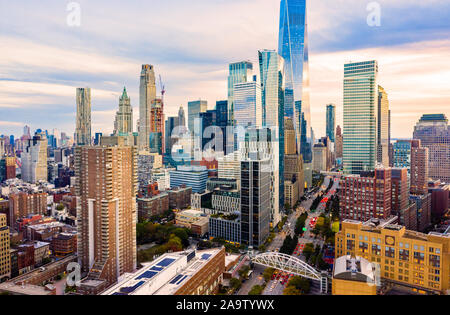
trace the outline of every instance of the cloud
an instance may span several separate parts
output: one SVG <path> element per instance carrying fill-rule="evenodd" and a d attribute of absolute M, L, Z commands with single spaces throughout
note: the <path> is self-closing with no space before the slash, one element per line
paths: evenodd
<path fill-rule="evenodd" d="M 66 23 L 68 1 L 46 0 L 38 1 L 2 1 L 0 13 L 0 40 L 3 44 L 0 53 L 0 117 L 19 118 L 35 128 L 51 129 L 55 126 L 72 134 L 74 127 L 75 87 L 90 86 L 93 90 L 93 124 L 98 130 L 107 133 L 112 131 L 115 112 L 123 85 L 127 87 L 134 109 L 134 119 L 138 119 L 139 77 L 141 63 L 151 63 L 162 76 L 166 89 L 166 116 L 175 115 L 180 105 L 199 98 L 208 100 L 211 109 L 217 100 L 227 98 L 227 63 L 250 59 L 257 65 L 257 49 L 277 49 L 279 0 L 180 0 L 160 1 L 78 0 L 81 6 L 81 27 L 69 27 Z M 445 85 L 448 75 L 448 67 L 443 61 L 450 45 L 447 40 L 450 23 L 446 14 L 450 9 L 450 3 L 445 0 L 380 0 L 382 24 L 380 28 L 371 28 L 366 24 L 368 0 L 335 0 L 331 1 L 309 1 L 309 18 L 313 125 L 318 135 L 324 133 L 324 105 L 331 102 L 342 104 L 342 64 L 350 59 L 378 59 L 381 65 L 380 80 L 389 92 L 396 124 L 406 124 L 407 128 L 394 126 L 394 133 L 409 134 L 413 121 L 405 118 L 404 113 L 419 114 L 419 103 L 434 111 L 448 112 L 448 89 Z M 22 132 L 20 128 L 7 128 L 0 126 L 0 132 Z"/>

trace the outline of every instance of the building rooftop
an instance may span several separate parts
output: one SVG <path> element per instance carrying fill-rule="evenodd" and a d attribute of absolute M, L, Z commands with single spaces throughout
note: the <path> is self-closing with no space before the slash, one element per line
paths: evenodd
<path fill-rule="evenodd" d="M 358 281 L 362 282 L 375 283 L 375 266 L 367 260 L 361 257 L 353 257 L 349 256 L 343 256 L 336 259 L 334 264 L 333 277 L 337 279 L 347 280 Z"/>
<path fill-rule="evenodd" d="M 432 121 L 440 121 L 447 122 L 448 124 L 448 120 L 445 114 L 426 114 L 422 116 L 420 120 L 421 122 Z"/>
<path fill-rule="evenodd" d="M 186 283 L 191 278 L 195 275 L 213 258 L 221 252 L 219 248 L 200 251 L 192 251 L 164 254 L 153 262 L 144 264 L 144 267 L 137 272 L 125 274 L 119 279 L 119 283 L 103 292 L 102 295 L 172 295 Z"/>

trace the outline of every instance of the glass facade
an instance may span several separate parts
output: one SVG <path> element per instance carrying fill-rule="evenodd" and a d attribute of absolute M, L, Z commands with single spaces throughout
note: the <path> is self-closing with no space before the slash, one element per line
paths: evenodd
<path fill-rule="evenodd" d="M 336 106 L 333 104 L 329 104 L 328 106 L 327 104 L 326 119 L 326 134 L 331 141 L 335 143 L 335 130 L 336 124 L 335 120 Z"/>
<path fill-rule="evenodd" d="M 359 174 L 363 171 L 367 171 L 374 170 L 377 158 L 377 123 L 378 87 L 377 83 L 378 69 L 378 65 L 377 61 L 367 61 L 365 62 L 353 63 L 345 64 L 344 69 L 344 132 L 343 155 L 344 173 L 349 174 Z"/>
<path fill-rule="evenodd" d="M 262 91 L 262 111 L 263 117 L 262 119 L 263 127 L 271 128 L 276 131 L 276 137 L 279 143 L 279 209 L 284 209 L 284 146 L 285 148 L 284 139 L 284 73 L 284 60 L 276 51 L 270 50 L 259 51 L 260 74 Z"/>
<path fill-rule="evenodd" d="M 234 100 L 234 90 L 235 84 L 240 83 L 252 81 L 253 64 L 248 61 L 243 61 L 241 62 L 233 63 L 229 65 L 228 90 L 228 113 L 229 125 L 235 125 L 235 120 L 234 113 L 235 109 Z"/>
<path fill-rule="evenodd" d="M 240 127 L 247 128 L 248 126 L 257 127 L 262 127 L 262 108 L 261 104 L 262 100 L 261 95 L 261 85 L 257 82 L 250 82 L 236 83 L 234 87 L 234 121 L 236 127 Z"/>
<path fill-rule="evenodd" d="M 297 144 L 298 150 L 303 156 L 305 163 L 311 163 L 312 159 L 311 146 L 311 119 L 310 108 L 309 85 L 309 67 L 306 0 L 282 0 L 280 7 L 279 48 L 279 53 L 285 62 L 285 116 L 292 118 L 295 122 Z M 302 138 L 301 134 L 302 129 L 306 132 Z M 307 125 L 302 128 L 303 123 Z"/>

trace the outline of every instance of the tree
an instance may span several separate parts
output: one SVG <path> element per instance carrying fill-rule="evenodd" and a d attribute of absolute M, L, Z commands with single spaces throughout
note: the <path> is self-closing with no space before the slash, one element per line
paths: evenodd
<path fill-rule="evenodd" d="M 263 275 L 264 278 L 266 282 L 270 281 L 271 277 L 272 277 L 274 272 L 275 272 L 275 269 L 273 268 L 268 268 L 264 270 Z"/>
<path fill-rule="evenodd" d="M 248 295 L 261 295 L 264 289 L 263 287 L 259 285 L 255 285 L 250 291 Z"/>
<path fill-rule="evenodd" d="M 301 291 L 299 290 L 294 286 L 289 286 L 284 289 L 283 295 L 302 295 Z"/>
<path fill-rule="evenodd" d="M 293 277 L 292 277 L 288 284 L 288 287 L 292 287 L 298 290 L 302 293 L 304 294 L 308 294 L 310 292 L 310 288 L 311 284 L 309 280 L 305 278 L 299 276 L 295 276 Z"/>
<path fill-rule="evenodd" d="M 243 267 L 238 271 L 240 272 L 238 272 L 241 279 L 246 279 L 248 276 L 249 270 L 250 272 L 250 267 L 247 265 Z"/>
<path fill-rule="evenodd" d="M 239 290 L 242 285 L 242 281 L 239 279 L 235 278 L 231 278 L 230 281 L 230 285 L 233 290 Z"/>
<path fill-rule="evenodd" d="M 63 211 L 65 209 L 64 205 L 60 203 L 60 204 L 57 205 L 56 208 L 57 211 Z"/>
<path fill-rule="evenodd" d="M 309 260 L 311 256 L 314 252 L 314 245 L 311 243 L 307 243 L 309 244 L 306 244 L 303 251 L 303 255 L 304 255 L 307 261 Z"/>

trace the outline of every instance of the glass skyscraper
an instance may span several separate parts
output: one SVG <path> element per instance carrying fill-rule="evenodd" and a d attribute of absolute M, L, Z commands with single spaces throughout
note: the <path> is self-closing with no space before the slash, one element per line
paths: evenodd
<path fill-rule="evenodd" d="M 248 61 L 243 61 L 241 62 L 233 63 L 229 65 L 228 90 L 228 113 L 229 125 L 234 125 L 234 110 L 235 112 L 234 105 L 234 90 L 235 84 L 239 83 L 243 83 L 252 81 L 253 64 Z"/>
<path fill-rule="evenodd" d="M 274 50 L 264 50 L 259 52 L 259 59 L 262 94 L 262 125 L 276 131 L 276 139 L 274 140 L 279 142 L 279 194 L 279 205 L 280 209 L 284 208 L 284 137 L 285 139 L 284 130 L 284 59 Z"/>
<path fill-rule="evenodd" d="M 305 164 L 312 163 L 311 142 L 311 119 L 310 108 L 309 85 L 309 66 L 308 45 L 307 22 L 307 11 L 306 0 L 281 0 L 280 11 L 279 44 L 278 52 L 285 62 L 285 116 L 293 119 L 295 124 L 298 153 L 302 153 Z M 301 136 L 302 131 L 306 133 Z"/>
<path fill-rule="evenodd" d="M 247 82 L 237 83 L 234 86 L 234 102 L 234 121 L 236 127 L 241 127 L 246 128 L 250 126 L 255 127 L 262 127 L 262 108 L 261 104 L 262 100 L 261 95 L 261 84 L 255 81 L 251 82 Z"/>
<path fill-rule="evenodd" d="M 378 87 L 377 83 L 378 69 L 378 64 L 375 60 L 362 62 L 345 64 L 344 69 L 344 134 L 343 155 L 344 173 L 349 174 L 359 174 L 363 171 L 367 171 L 374 170 L 377 159 L 377 145 Z"/>
<path fill-rule="evenodd" d="M 326 134 L 331 141 L 335 143 L 335 132 L 336 124 L 335 120 L 336 106 L 333 104 L 329 104 L 328 106 L 327 104 L 326 117 Z"/>

